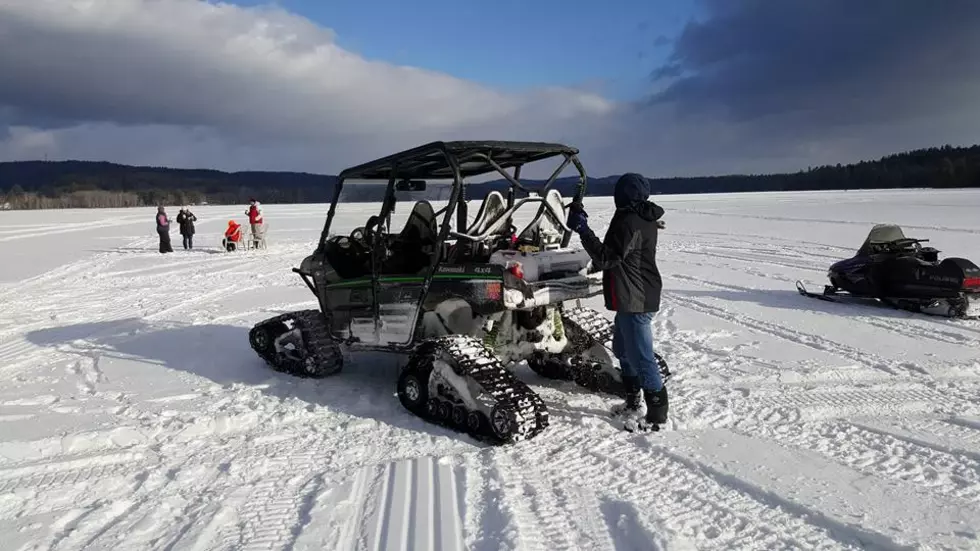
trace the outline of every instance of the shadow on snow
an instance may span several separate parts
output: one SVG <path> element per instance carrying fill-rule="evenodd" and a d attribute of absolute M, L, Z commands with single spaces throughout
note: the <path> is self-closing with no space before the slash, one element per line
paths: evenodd
<path fill-rule="evenodd" d="M 27 340 L 35 345 L 55 348 L 82 356 L 120 359 L 156 365 L 202 377 L 219 385 L 258 388 L 266 395 L 279 401 L 296 400 L 358 418 L 370 419 L 409 431 L 470 441 L 481 448 L 488 445 L 469 436 L 422 420 L 405 410 L 396 395 L 396 383 L 401 361 L 398 355 L 377 353 L 355 355 L 352 364 L 346 364 L 341 373 L 322 379 L 302 378 L 274 371 L 248 346 L 248 327 L 225 325 L 154 325 L 137 317 L 119 320 L 80 324 L 34 331 L 27 334 Z M 524 382 L 547 385 L 565 394 L 592 394 L 571 383 L 544 379 L 522 366 L 518 375 Z M 545 400 L 552 414 L 575 416 L 609 416 L 605 410 L 570 406 Z"/>
<path fill-rule="evenodd" d="M 797 312 L 809 312 L 844 317 L 862 317 L 891 318 L 909 320 L 920 320 L 954 327 L 958 327 L 958 321 L 937 316 L 900 310 L 870 299 L 846 299 L 850 302 L 832 302 L 810 297 L 801 296 L 796 290 L 736 288 L 731 285 L 732 289 L 708 290 L 682 290 L 672 291 L 675 295 L 694 298 L 709 297 L 731 302 L 751 303 L 768 308 L 791 310 Z M 821 286 L 818 292 L 823 291 Z"/>

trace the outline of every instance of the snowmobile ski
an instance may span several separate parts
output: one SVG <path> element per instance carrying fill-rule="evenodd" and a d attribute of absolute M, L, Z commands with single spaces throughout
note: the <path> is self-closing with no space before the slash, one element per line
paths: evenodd
<path fill-rule="evenodd" d="M 967 297 L 955 297 L 951 299 L 937 299 L 927 302 L 920 299 L 912 299 L 892 297 L 884 297 L 880 298 L 859 296 L 836 289 L 831 286 L 826 286 L 823 293 L 810 292 L 801 281 L 797 281 L 796 286 L 800 295 L 828 302 L 871 307 L 888 307 L 899 310 L 949 319 L 966 320 L 980 320 L 980 299 L 971 300 Z"/>

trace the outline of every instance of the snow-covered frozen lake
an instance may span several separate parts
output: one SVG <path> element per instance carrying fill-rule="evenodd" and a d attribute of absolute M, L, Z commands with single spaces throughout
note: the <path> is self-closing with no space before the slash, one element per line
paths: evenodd
<path fill-rule="evenodd" d="M 381 361 L 351 365 L 336 377 L 312 382 L 274 373 L 248 348 L 247 331 L 255 322 L 288 310 L 316 307 L 311 293 L 291 270 L 313 248 L 327 211 L 324 205 L 267 205 L 269 249 L 244 253 L 219 252 L 220 235 L 230 216 L 243 221 L 245 207 L 198 207 L 197 250 L 183 251 L 175 231 L 173 255 L 157 253 L 152 209 L 0 212 L 0 504 L 0 540 L 6 550 L 441 549 L 495 550 L 980 548 L 980 322 L 943 320 L 877 308 L 830 304 L 801 297 L 794 291 L 797 278 L 820 290 L 829 264 L 853 254 L 875 222 L 899 223 L 910 236 L 927 238 L 945 254 L 980 259 L 980 190 L 657 196 L 667 212 L 658 255 L 665 282 L 664 306 L 655 323 L 655 341 L 672 368 L 671 425 L 661 433 L 639 436 L 617 430 L 606 412 L 616 401 L 538 377 L 523 366 L 518 375 L 545 399 L 552 425 L 535 440 L 496 449 L 412 417 L 395 398 L 395 369 Z M 337 229 L 360 226 L 379 205 L 343 205 Z M 588 200 L 593 227 L 601 230 L 611 214 L 611 199 Z"/>

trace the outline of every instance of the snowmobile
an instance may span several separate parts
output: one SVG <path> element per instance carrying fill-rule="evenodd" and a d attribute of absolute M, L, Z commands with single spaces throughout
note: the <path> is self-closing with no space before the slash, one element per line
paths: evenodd
<path fill-rule="evenodd" d="M 564 169 L 573 164 L 579 175 L 574 201 L 584 198 L 587 178 L 575 147 L 535 142 L 433 142 L 347 169 L 340 174 L 317 248 L 294 269 L 318 299 L 319 309 L 286 313 L 256 324 L 248 334 L 251 346 L 273 369 L 303 377 L 326 377 L 339 373 L 350 353 L 365 351 L 394 353 L 403 360 L 395 388 L 401 404 L 415 416 L 498 445 L 531 439 L 549 426 L 548 410 L 538 395 L 514 375 L 513 367 L 522 362 L 546 378 L 569 380 L 594 391 L 619 395 L 623 389 L 619 365 L 611 350 L 612 322 L 596 310 L 566 303 L 602 294 L 601 274 L 593 272 L 588 252 L 568 245 L 573 232 L 565 225 L 567 206 L 553 184 Z M 380 212 L 347 235 L 329 233 L 346 180 L 387 182 Z M 428 180 L 452 180 L 447 205 L 437 211 L 428 200 L 416 200 L 401 231 L 390 232 L 392 215 L 398 198 L 426 190 Z M 507 195 L 495 190 L 488 192 L 472 222 L 468 221 L 465 179 L 497 172 L 509 183 Z M 543 186 L 534 189 L 520 179 L 521 168 L 528 163 L 560 157 L 564 160 Z M 527 206 L 538 207 L 530 223 L 519 233 L 512 220 L 516 211 Z M 657 355 L 665 382 L 671 375 L 665 360 Z"/>
<path fill-rule="evenodd" d="M 951 318 L 968 319 L 980 319 L 980 268 L 968 259 L 952 257 L 939 260 L 939 249 L 921 245 L 929 239 L 908 238 L 897 224 L 879 224 L 874 226 L 854 257 L 836 262 L 828 270 L 830 284 L 825 286 L 823 293 L 809 292 L 801 281 L 797 281 L 797 290 L 801 295 L 831 301 L 876 301 L 897 309 Z"/>

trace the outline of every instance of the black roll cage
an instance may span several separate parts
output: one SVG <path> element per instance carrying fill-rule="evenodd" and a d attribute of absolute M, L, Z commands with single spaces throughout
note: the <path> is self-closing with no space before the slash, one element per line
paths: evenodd
<path fill-rule="evenodd" d="M 398 181 L 408 179 L 441 179 L 452 178 L 452 188 L 447 206 L 434 213 L 437 220 L 442 216 L 437 239 L 436 251 L 441 250 L 449 237 L 476 242 L 486 240 L 518 210 L 528 203 L 540 203 L 553 217 L 563 232 L 561 246 L 567 247 L 573 232 L 565 223 L 564 217 L 546 201 L 547 193 L 570 163 L 576 168 L 579 178 L 572 202 L 581 202 L 585 195 L 587 182 L 587 172 L 578 157 L 579 149 L 565 145 L 535 142 L 439 142 L 428 144 L 344 170 L 339 175 L 334 194 L 320 238 L 318 249 L 322 249 L 326 244 L 345 181 L 350 179 L 388 181 L 379 219 L 389 227 L 391 214 L 395 204 L 395 188 Z M 476 235 L 466 234 L 467 208 L 464 177 L 471 177 L 498 172 L 510 185 L 507 196 L 507 208 L 497 216 L 485 230 Z M 519 180 L 523 165 L 559 156 L 563 157 L 563 161 L 544 184 L 535 190 Z M 379 272 L 381 265 L 377 258 L 377 242 L 371 242 L 371 265 L 375 322 L 379 323 Z M 440 262 L 440 254 L 434 254 L 426 272 L 416 310 L 421 307 Z M 457 230 L 450 228 L 453 211 L 457 214 Z M 516 199 L 516 191 L 526 193 L 526 197 Z M 371 232 L 376 240 L 381 232 Z M 409 344 L 415 338 L 413 329 Z M 513 175 L 507 172 L 508 167 L 513 169 Z"/>

